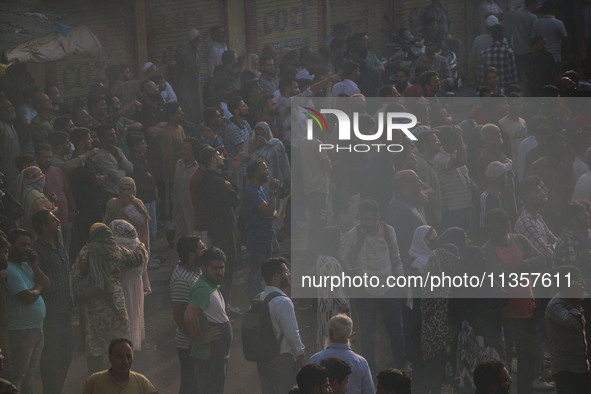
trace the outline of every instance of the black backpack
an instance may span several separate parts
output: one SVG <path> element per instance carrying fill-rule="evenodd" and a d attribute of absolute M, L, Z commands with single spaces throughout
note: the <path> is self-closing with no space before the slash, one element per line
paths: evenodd
<path fill-rule="evenodd" d="M 243 319 L 242 334 L 242 341 L 244 357 L 247 361 L 260 362 L 270 361 L 280 353 L 280 344 L 283 337 L 282 332 L 279 338 L 276 337 L 274 332 L 269 309 L 269 302 L 276 297 L 285 295 L 278 292 L 272 292 L 266 296 L 264 300 L 260 300 L 259 295 L 253 300 L 249 309 L 244 315 Z"/>

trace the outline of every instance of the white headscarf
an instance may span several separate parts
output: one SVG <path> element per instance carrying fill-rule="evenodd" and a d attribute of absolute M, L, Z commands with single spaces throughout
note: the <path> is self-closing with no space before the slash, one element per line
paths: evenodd
<path fill-rule="evenodd" d="M 422 225 L 417 228 L 414 233 L 412 242 L 411 246 L 409 250 L 409 256 L 414 258 L 411 266 L 416 269 L 422 274 L 424 273 L 426 267 L 430 257 L 433 253 L 433 250 L 429 247 L 425 241 L 425 238 L 429 233 L 432 229 L 432 227 L 427 225 Z"/>

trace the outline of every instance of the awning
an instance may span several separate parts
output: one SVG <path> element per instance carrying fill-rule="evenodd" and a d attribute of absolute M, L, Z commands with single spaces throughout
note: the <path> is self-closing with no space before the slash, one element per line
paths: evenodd
<path fill-rule="evenodd" d="M 80 18 L 73 17 L 60 11 L 12 0 L 0 0 L 0 49 L 3 53 L 2 63 L 14 64 L 28 62 L 46 62 L 58 60 L 70 55 L 87 56 L 95 56 L 100 54 L 102 48 L 98 39 L 90 30 L 81 23 Z"/>

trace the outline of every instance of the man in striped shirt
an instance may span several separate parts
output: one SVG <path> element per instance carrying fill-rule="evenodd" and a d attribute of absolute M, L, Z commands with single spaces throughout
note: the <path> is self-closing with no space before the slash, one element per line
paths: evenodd
<path fill-rule="evenodd" d="M 184 321 L 184 314 L 188 301 L 190 290 L 194 283 L 198 280 L 200 273 L 200 269 L 197 264 L 198 258 L 202 254 L 206 247 L 199 236 L 184 235 L 177 241 L 177 253 L 179 257 L 179 262 L 172 274 L 170 282 L 170 289 L 173 312 L 173 318 L 177 325 L 175 340 L 181 368 L 181 382 L 179 394 L 191 393 L 195 386 L 195 378 L 193 361 L 190 355 L 190 349 L 192 340 Z"/>

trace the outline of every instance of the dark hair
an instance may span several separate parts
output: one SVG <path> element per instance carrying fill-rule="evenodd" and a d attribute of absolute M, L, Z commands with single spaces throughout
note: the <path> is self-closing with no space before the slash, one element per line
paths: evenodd
<path fill-rule="evenodd" d="M 501 25 L 494 25 L 489 28 L 489 33 L 494 41 L 502 41 L 504 37 L 503 29 Z"/>
<path fill-rule="evenodd" d="M 160 82 L 164 80 L 164 76 L 161 74 L 154 74 L 150 76 L 149 79 L 158 85 Z"/>
<path fill-rule="evenodd" d="M 89 110 L 95 105 L 99 103 L 101 100 L 105 100 L 105 104 L 107 100 L 105 96 L 103 95 L 89 95 L 87 101 L 87 106 Z"/>
<path fill-rule="evenodd" d="M 270 285 L 274 276 L 274 275 L 283 273 L 283 264 L 287 265 L 287 260 L 283 257 L 272 257 L 263 262 L 261 269 L 261 273 L 264 280 L 267 285 Z"/>
<path fill-rule="evenodd" d="M 195 252 L 201 240 L 200 236 L 194 235 L 182 235 L 177 242 L 176 246 L 177 254 L 179 258 L 182 263 L 186 263 L 189 253 Z"/>
<path fill-rule="evenodd" d="M 240 104 L 243 100 L 244 99 L 240 96 L 234 96 L 228 100 L 227 107 L 228 105 L 228 110 L 234 117 L 234 111 L 239 108 Z"/>
<path fill-rule="evenodd" d="M 206 125 L 210 123 L 209 122 L 215 118 L 216 114 L 219 114 L 218 110 L 216 108 L 212 107 L 208 107 L 204 109 L 203 114 L 204 121 Z"/>
<path fill-rule="evenodd" d="M 64 131 L 66 126 L 71 120 L 69 117 L 61 117 L 56 119 L 55 120 L 53 126 L 53 131 L 56 132 Z"/>
<path fill-rule="evenodd" d="M 264 94 L 263 94 L 260 100 L 260 104 L 261 108 L 263 108 L 267 105 L 270 100 L 274 99 L 274 95 L 272 94 L 266 93 Z"/>
<path fill-rule="evenodd" d="M 482 393 L 486 392 L 492 385 L 498 385 L 500 382 L 500 376 L 502 371 L 505 366 L 503 362 L 498 360 L 488 360 L 480 363 L 475 369 L 473 375 L 473 380 L 476 387 L 477 392 Z"/>
<path fill-rule="evenodd" d="M 351 61 L 346 61 L 342 66 L 342 78 L 348 78 L 352 75 L 355 70 L 359 70 L 359 64 L 355 62 Z"/>
<path fill-rule="evenodd" d="M 343 382 L 352 372 L 352 369 L 349 363 L 339 358 L 334 357 L 330 357 L 321 361 L 320 365 L 326 368 L 328 375 L 329 380 L 332 384 L 333 381 Z"/>
<path fill-rule="evenodd" d="M 219 25 L 212 25 L 208 30 L 209 36 L 211 37 L 220 31 L 223 28 Z"/>
<path fill-rule="evenodd" d="M 222 65 L 231 65 L 234 60 L 236 56 L 236 52 L 232 50 L 228 50 L 223 52 L 221 57 Z"/>
<path fill-rule="evenodd" d="M 284 77 L 279 80 L 278 89 L 281 92 L 286 88 L 291 86 L 293 82 L 296 82 L 297 84 L 297 79 L 294 77 Z"/>
<path fill-rule="evenodd" d="M 126 140 L 127 146 L 131 149 L 136 146 L 140 144 L 145 138 L 143 134 L 139 133 L 131 133 L 126 136 Z"/>
<path fill-rule="evenodd" d="M 372 213 L 376 215 L 379 213 L 379 207 L 378 203 L 374 200 L 370 199 L 365 199 L 360 202 L 358 208 L 359 213 L 364 212 L 368 212 Z"/>
<path fill-rule="evenodd" d="M 220 249 L 216 247 L 214 247 L 205 250 L 199 259 L 199 266 L 206 267 L 213 261 L 219 261 L 226 262 L 226 256 L 224 252 Z"/>
<path fill-rule="evenodd" d="M 433 135 L 436 135 L 435 131 L 431 130 L 429 130 L 421 133 L 417 136 L 417 140 L 416 145 L 419 150 L 419 152 L 421 148 L 427 144 L 428 140 L 430 140 Z"/>
<path fill-rule="evenodd" d="M 420 74 L 417 80 L 418 84 L 425 90 L 426 86 L 430 84 L 432 78 L 438 76 L 438 72 L 431 70 L 427 70 Z"/>
<path fill-rule="evenodd" d="M 246 170 L 248 179 L 254 179 L 258 170 L 262 163 L 264 163 L 264 160 L 260 159 L 255 159 L 249 163 Z"/>
<path fill-rule="evenodd" d="M 377 375 L 377 380 L 380 385 L 384 390 L 394 392 L 398 394 L 411 394 L 411 378 L 407 372 L 397 369 L 391 368 L 379 372 Z"/>
<path fill-rule="evenodd" d="M 52 150 L 52 146 L 47 143 L 41 143 L 35 146 L 35 151 L 36 155 L 43 151 L 47 151 L 51 152 Z"/>
<path fill-rule="evenodd" d="M 73 146 L 77 146 L 83 138 L 87 137 L 91 133 L 89 129 L 85 128 L 78 128 L 74 129 L 70 136 L 70 141 L 75 145 Z"/>
<path fill-rule="evenodd" d="M 489 211 L 485 214 L 483 219 L 484 221 L 484 225 L 487 226 L 491 224 L 497 224 L 501 225 L 510 223 L 509 217 L 506 211 L 502 209 L 496 208 Z"/>
<path fill-rule="evenodd" d="M 191 145 L 191 149 L 195 160 L 197 156 L 203 147 L 203 146 L 197 138 L 191 136 L 186 138 L 183 141 L 183 143 L 187 143 Z"/>
<path fill-rule="evenodd" d="M 177 111 L 180 107 L 180 104 L 177 102 L 169 102 L 164 105 L 164 112 L 166 119 L 168 119 L 177 112 Z"/>
<path fill-rule="evenodd" d="M 32 238 L 32 234 L 25 230 L 21 228 L 14 228 L 9 231 L 7 235 L 7 239 L 10 244 L 14 244 L 17 241 L 20 236 L 25 236 L 31 238 Z"/>
<path fill-rule="evenodd" d="M 103 124 L 101 125 L 100 125 L 95 128 L 96 132 L 97 135 L 99 139 L 102 139 L 104 133 L 109 130 L 112 129 L 114 129 L 114 126 L 110 124 Z"/>
<path fill-rule="evenodd" d="M 130 340 L 126 338 L 115 338 L 111 340 L 111 341 L 108 348 L 108 354 L 111 355 L 113 351 L 116 346 L 122 343 L 125 343 L 131 347 L 133 351 L 133 346 Z"/>
<path fill-rule="evenodd" d="M 491 73 L 496 75 L 500 77 L 500 73 L 498 69 L 496 67 L 490 66 L 486 69 L 485 73 L 485 77 L 487 77 Z"/>
<path fill-rule="evenodd" d="M 215 149 L 208 145 L 205 145 L 199 152 L 196 159 L 197 159 L 198 164 L 201 166 L 207 167 L 211 161 L 211 159 L 218 153 Z"/>
<path fill-rule="evenodd" d="M 296 381 L 299 389 L 299 393 L 304 394 L 311 394 L 314 390 L 316 388 L 322 385 L 326 380 L 329 375 L 327 369 L 321 365 L 313 364 L 308 364 L 301 368 L 296 377 Z"/>
<path fill-rule="evenodd" d="M 68 141 L 69 137 L 69 136 L 66 132 L 62 131 L 56 131 L 54 132 L 49 134 L 48 139 L 49 142 L 51 146 L 52 150 L 55 150 L 62 145 Z"/>
<path fill-rule="evenodd" d="M 33 228 L 37 234 L 41 234 L 43 230 L 43 226 L 49 222 L 49 218 L 51 213 L 49 210 L 44 209 L 34 213 L 32 216 L 32 224 Z"/>
<path fill-rule="evenodd" d="M 517 195 L 522 198 L 527 194 L 534 190 L 541 182 L 541 178 L 537 176 L 529 176 L 524 178 L 523 178 L 521 182 L 517 185 Z"/>

